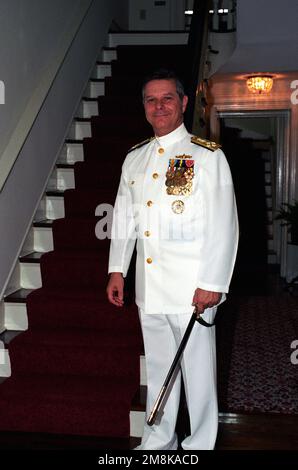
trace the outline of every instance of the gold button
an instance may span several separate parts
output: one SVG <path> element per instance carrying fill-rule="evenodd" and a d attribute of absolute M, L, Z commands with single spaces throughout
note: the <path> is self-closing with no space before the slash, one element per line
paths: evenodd
<path fill-rule="evenodd" d="M 146 260 L 148 264 L 151 264 L 153 260 L 151 259 L 153 258 L 147 258 L 147 260 Z"/>
<path fill-rule="evenodd" d="M 164 153 L 164 149 L 163 148 L 159 148 L 158 151 L 159 154 L 163 154 Z"/>
<path fill-rule="evenodd" d="M 157 179 L 159 175 L 157 174 L 159 173 L 155 173 L 151 176 L 155 179 Z"/>
<path fill-rule="evenodd" d="M 148 237 L 151 235 L 150 231 L 145 231 L 144 234 L 147 238 Z"/>
<path fill-rule="evenodd" d="M 147 200 L 147 206 L 150 207 L 154 204 L 153 203 L 150 199 L 148 202 Z"/>

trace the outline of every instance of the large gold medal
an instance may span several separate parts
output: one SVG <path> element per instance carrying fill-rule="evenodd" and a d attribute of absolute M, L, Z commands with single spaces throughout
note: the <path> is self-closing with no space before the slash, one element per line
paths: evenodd
<path fill-rule="evenodd" d="M 175 200 L 172 204 L 172 209 L 175 214 L 181 214 L 184 210 L 184 202 L 180 200 Z"/>

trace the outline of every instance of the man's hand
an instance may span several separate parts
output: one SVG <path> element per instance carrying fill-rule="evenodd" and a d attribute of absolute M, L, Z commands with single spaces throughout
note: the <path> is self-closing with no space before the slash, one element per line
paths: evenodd
<path fill-rule="evenodd" d="M 214 307 L 216 305 L 220 302 L 222 294 L 221 293 L 208 291 L 198 288 L 195 291 L 193 298 L 193 302 L 192 305 L 196 306 L 197 312 L 199 313 L 203 313 L 205 309 Z"/>
<path fill-rule="evenodd" d="M 111 273 L 109 281 L 107 286 L 106 293 L 107 291 L 108 300 L 113 304 L 118 307 L 122 307 L 124 304 L 124 299 L 123 301 L 124 293 L 124 281 L 122 273 L 116 272 L 115 273 Z"/>

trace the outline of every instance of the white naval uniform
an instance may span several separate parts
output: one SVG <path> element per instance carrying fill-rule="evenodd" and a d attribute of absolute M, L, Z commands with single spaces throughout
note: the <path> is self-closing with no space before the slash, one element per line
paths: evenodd
<path fill-rule="evenodd" d="M 137 238 L 136 287 L 136 301 L 140 312 L 145 348 L 147 372 L 147 413 L 153 403 L 164 380 L 193 310 L 192 299 L 196 288 L 227 294 L 235 260 L 238 240 L 238 227 L 236 206 L 230 170 L 223 152 L 219 149 L 213 152 L 191 142 L 191 137 L 183 124 L 168 135 L 156 138 L 129 153 L 124 161 L 121 179 L 115 204 L 109 265 L 109 272 L 121 272 L 126 276 L 135 244 Z M 217 430 L 217 418 L 215 344 L 214 328 L 206 328 L 196 323 L 183 357 L 182 369 L 191 423 L 191 435 L 181 444 L 184 449 L 210 449 L 214 446 Z M 177 448 L 174 431 L 179 400 L 179 376 L 165 407 L 165 413 L 160 424 L 149 428 L 145 425 L 141 449 L 162 449 Z M 170 159 L 189 159 L 194 161 L 194 174 L 191 195 L 168 195 L 165 183 Z M 216 308 L 206 310 L 203 317 L 208 321 L 215 316 Z M 177 213 L 177 204 L 183 207 L 183 213 Z"/>

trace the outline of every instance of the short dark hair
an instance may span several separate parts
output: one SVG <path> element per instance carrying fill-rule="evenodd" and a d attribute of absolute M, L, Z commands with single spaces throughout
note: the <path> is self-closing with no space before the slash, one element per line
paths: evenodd
<path fill-rule="evenodd" d="M 185 91 L 184 86 L 181 80 L 173 70 L 168 69 L 164 68 L 161 68 L 157 70 L 146 76 L 142 84 L 142 96 L 144 100 L 144 91 L 145 87 L 150 81 L 155 80 L 172 80 L 175 82 L 176 86 L 176 90 L 179 97 L 181 101 L 185 95 Z"/>

